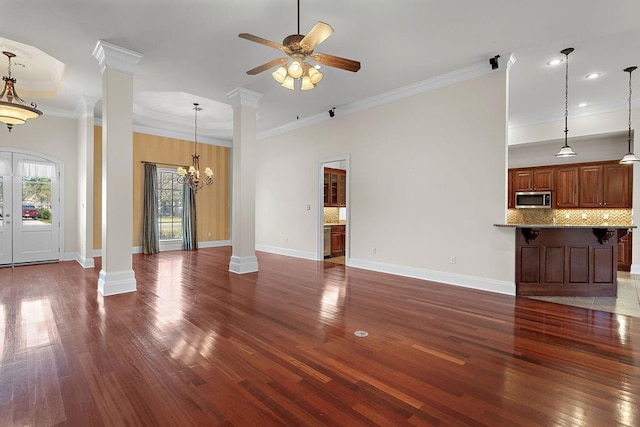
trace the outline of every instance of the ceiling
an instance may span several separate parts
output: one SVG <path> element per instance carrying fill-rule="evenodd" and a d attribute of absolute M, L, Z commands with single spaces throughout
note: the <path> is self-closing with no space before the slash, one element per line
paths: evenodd
<path fill-rule="evenodd" d="M 304 35 L 318 20 L 332 25 L 334 34 L 317 47 L 315 51 L 358 60 L 363 66 L 357 74 L 324 66 L 324 78 L 313 91 L 290 91 L 279 86 L 268 71 L 252 77 L 246 71 L 283 55 L 278 50 L 239 38 L 238 33 L 246 32 L 280 43 L 285 36 L 296 33 L 296 0 L 62 0 L 38 2 L 6 0 L 2 3 L 4 19 L 0 31 L 0 48 L 18 52 L 12 72 L 18 93 L 29 102 L 36 102 L 45 114 L 72 116 L 81 96 L 101 97 L 102 79 L 99 66 L 92 53 L 98 39 L 144 54 L 136 68 L 134 80 L 134 121 L 135 125 L 186 132 L 193 127 L 192 102 L 200 102 L 204 108 L 199 114 L 199 135 L 231 141 L 232 135 L 232 115 L 226 94 L 239 86 L 264 94 L 259 103 L 257 131 L 266 131 L 320 114 L 335 106 L 338 117 L 341 108 L 389 91 L 479 63 L 485 63 L 496 54 L 513 54 L 517 60 L 510 70 L 509 125 L 514 126 L 564 118 L 564 64 L 554 67 L 544 65 L 566 47 L 576 48 L 570 56 L 569 108 L 571 116 L 628 109 L 628 75 L 621 70 L 640 63 L 640 2 L 636 0 L 614 0 L 610 2 L 587 0 L 548 0 L 526 1 L 502 0 L 398 0 L 300 1 L 300 29 Z M 583 77 L 592 72 L 603 73 L 599 79 L 589 81 Z M 640 86 L 634 94 L 634 107 L 639 101 Z M 579 102 L 587 102 L 587 107 L 577 108 Z M 6 61 L 0 68 L 6 76 Z M 54 59 L 65 65 L 61 68 Z"/>

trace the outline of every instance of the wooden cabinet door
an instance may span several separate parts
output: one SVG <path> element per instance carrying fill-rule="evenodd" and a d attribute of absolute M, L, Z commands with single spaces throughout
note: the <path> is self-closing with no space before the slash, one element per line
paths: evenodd
<path fill-rule="evenodd" d="M 624 165 L 614 164 L 612 165 L 604 165 L 602 169 L 603 195 L 602 199 L 603 203 L 603 207 L 612 208 L 631 208 L 630 177 L 631 165 Z"/>
<path fill-rule="evenodd" d="M 618 243 L 618 270 L 623 271 L 630 271 L 631 266 L 632 244 L 632 233 L 627 233 Z"/>
<path fill-rule="evenodd" d="M 578 192 L 578 167 L 573 167 L 561 168 L 563 167 L 557 169 L 556 174 L 556 181 L 553 204 L 557 208 L 575 208 L 579 207 Z"/>
<path fill-rule="evenodd" d="M 513 182 L 513 192 L 529 191 L 533 191 L 533 171 L 529 170 L 523 170 L 521 171 L 514 171 Z"/>
<path fill-rule="evenodd" d="M 512 209 L 515 208 L 515 198 L 514 185 L 513 180 L 514 172 L 512 171 L 508 171 L 508 176 L 507 197 L 507 205 L 508 209 Z"/>
<path fill-rule="evenodd" d="M 337 204 L 341 207 L 345 207 L 346 205 L 346 173 L 340 173 L 337 175 L 338 181 L 338 200 Z"/>
<path fill-rule="evenodd" d="M 329 182 L 330 178 L 329 176 L 329 172 L 325 170 L 323 174 L 324 178 L 324 206 L 328 206 L 329 205 L 330 195 L 330 189 Z"/>
<path fill-rule="evenodd" d="M 552 191 L 554 188 L 554 178 L 553 169 L 534 169 L 533 172 L 533 191 Z"/>
<path fill-rule="evenodd" d="M 579 188 L 579 206 L 587 208 L 600 208 L 602 205 L 602 166 L 584 166 L 579 168 L 580 179 Z"/>
<path fill-rule="evenodd" d="M 345 251 L 345 226 L 332 226 L 331 231 L 331 252 L 332 256 L 339 256 L 344 255 Z"/>

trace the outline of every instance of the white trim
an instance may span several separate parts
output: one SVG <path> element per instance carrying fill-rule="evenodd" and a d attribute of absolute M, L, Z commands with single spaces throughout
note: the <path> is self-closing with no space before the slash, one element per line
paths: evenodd
<path fill-rule="evenodd" d="M 337 108 L 336 114 L 341 116 L 414 96 L 420 94 L 483 76 L 489 74 L 493 71 L 487 60 L 473 65 L 406 86 L 371 97 L 343 106 Z M 331 117 L 326 113 L 322 113 L 278 127 L 258 133 L 256 138 L 261 139 L 285 133 L 327 120 L 331 120 Z M 515 57 L 511 54 L 504 54 L 499 60 L 499 64 L 509 68 L 515 61 Z"/>
<path fill-rule="evenodd" d="M 241 274 L 249 273 L 258 271 L 258 264 L 256 256 L 249 256 L 245 257 L 231 256 L 229 266 L 229 271 L 234 273 Z"/>
<path fill-rule="evenodd" d="M 219 240 L 217 241 L 208 241 L 198 242 L 198 247 L 201 248 L 207 248 L 218 247 L 231 246 L 231 240 Z"/>
<path fill-rule="evenodd" d="M 255 110 L 258 106 L 258 102 L 263 95 L 261 93 L 241 87 L 237 87 L 225 95 L 229 100 L 232 107 L 234 109 L 241 107 L 249 108 Z"/>
<path fill-rule="evenodd" d="M 107 68 L 115 70 L 124 73 L 133 75 L 137 64 L 143 56 L 143 54 L 135 51 L 130 50 L 102 40 L 98 40 L 92 54 L 96 59 L 99 62 L 101 73 L 104 73 Z"/>
<path fill-rule="evenodd" d="M 640 264 L 632 264 L 630 268 L 630 273 L 633 274 L 640 274 Z"/>
<path fill-rule="evenodd" d="M 81 256 L 79 252 L 72 252 L 70 253 L 64 253 L 62 261 L 75 261 L 79 263 L 83 268 L 95 268 L 94 258 L 85 258 Z"/>
<path fill-rule="evenodd" d="M 259 251 L 298 258 L 307 259 L 307 260 L 318 261 L 316 253 L 312 252 L 295 250 L 294 249 L 284 248 L 266 245 L 260 245 L 256 244 L 256 250 Z"/>
<path fill-rule="evenodd" d="M 137 287 L 134 270 L 130 270 L 111 272 L 106 272 L 102 269 L 99 274 L 98 285 L 98 291 L 102 296 L 107 296 L 137 291 L 136 290 Z"/>
<path fill-rule="evenodd" d="M 222 247 L 227 246 L 231 246 L 231 240 L 219 240 L 217 241 L 206 241 L 198 242 L 198 247 L 201 248 Z M 160 252 L 178 250 L 182 250 L 182 243 L 160 244 Z M 132 249 L 132 254 L 138 254 L 142 253 L 142 246 L 133 246 Z M 102 255 L 101 249 L 95 249 L 92 253 L 92 257 L 101 257 Z M 76 259 L 75 257 L 71 257 L 72 260 Z"/>
<path fill-rule="evenodd" d="M 515 295 L 515 282 L 494 280 L 480 277 L 469 276 L 405 266 L 375 262 L 359 259 L 352 259 L 347 259 L 347 266 L 386 273 L 436 282 L 444 284 L 452 285 L 510 295 Z"/>

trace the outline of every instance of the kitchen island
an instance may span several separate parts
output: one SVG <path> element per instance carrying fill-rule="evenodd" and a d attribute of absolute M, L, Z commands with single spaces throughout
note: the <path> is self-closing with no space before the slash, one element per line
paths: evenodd
<path fill-rule="evenodd" d="M 566 296 L 617 297 L 617 276 L 618 242 L 634 226 L 622 225 L 568 225 L 496 224 L 496 226 L 516 228 L 515 274 L 516 296 Z"/>

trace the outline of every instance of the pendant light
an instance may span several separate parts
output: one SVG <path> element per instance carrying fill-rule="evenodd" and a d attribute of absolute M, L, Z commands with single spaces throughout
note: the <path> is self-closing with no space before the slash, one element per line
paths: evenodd
<path fill-rule="evenodd" d="M 177 170 L 178 177 L 177 182 L 181 184 L 187 184 L 195 193 L 205 185 L 213 185 L 213 173 L 210 167 L 206 167 L 202 177 L 200 171 L 199 160 L 197 136 L 198 123 L 197 118 L 198 111 L 202 110 L 198 103 L 193 103 L 195 114 L 194 146 L 194 153 L 192 156 L 192 164 L 188 169 L 184 167 L 178 167 Z"/>
<path fill-rule="evenodd" d="M 2 76 L 5 83 L 4 88 L 0 94 L 0 122 L 5 123 L 10 133 L 14 125 L 23 124 L 29 119 L 36 118 L 42 115 L 41 111 L 37 109 L 37 105 L 34 102 L 27 106 L 26 102 L 19 97 L 15 89 L 16 79 L 12 77 L 11 70 L 12 63 L 11 61 L 16 55 L 10 52 L 4 51 L 3 53 L 8 59 L 8 76 Z"/>
<path fill-rule="evenodd" d="M 631 124 L 632 110 L 631 106 L 632 98 L 632 80 L 631 75 L 633 71 L 638 67 L 636 66 L 632 66 L 622 70 L 629 73 L 629 96 L 628 103 L 629 101 L 628 130 L 628 153 L 620 160 L 619 164 L 630 164 L 635 163 L 640 161 L 631 150 Z"/>
<path fill-rule="evenodd" d="M 568 59 L 568 55 L 574 51 L 574 48 L 568 48 L 561 50 L 561 54 L 565 55 L 565 65 L 566 63 L 565 72 L 565 115 L 564 144 L 560 151 L 554 156 L 559 157 L 573 157 L 577 155 L 573 150 L 568 144 L 568 129 L 567 125 L 568 119 L 568 65 L 569 67 Z"/>

